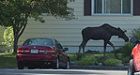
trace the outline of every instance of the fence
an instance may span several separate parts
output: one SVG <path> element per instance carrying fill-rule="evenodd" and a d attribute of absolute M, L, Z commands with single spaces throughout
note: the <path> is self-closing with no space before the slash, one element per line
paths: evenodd
<path fill-rule="evenodd" d="M 85 49 L 85 51 L 92 51 L 103 52 L 103 48 L 104 50 L 103 46 L 86 46 Z M 65 48 L 69 48 L 68 53 L 77 53 L 79 49 L 79 46 L 68 45 L 64 45 Z M 0 45 L 0 52 L 9 51 L 12 49 L 8 47 L 5 45 Z M 111 46 L 107 46 L 106 51 L 106 52 L 110 52 L 114 50 L 113 49 Z M 115 49 L 117 49 L 123 46 L 115 46 Z"/>
<path fill-rule="evenodd" d="M 92 51 L 103 52 L 104 51 L 104 47 L 102 46 L 86 46 L 85 48 L 85 52 L 88 51 Z M 69 46 L 71 45 L 67 46 L 69 45 L 65 46 L 67 45 L 63 46 L 69 49 L 68 52 L 69 53 L 77 53 L 79 49 L 79 46 L 71 46 L 73 45 Z M 107 46 L 106 48 L 106 52 L 110 52 L 114 50 L 113 49 L 111 46 Z M 115 46 L 115 49 L 117 49 L 121 47 L 124 47 L 122 46 Z"/>

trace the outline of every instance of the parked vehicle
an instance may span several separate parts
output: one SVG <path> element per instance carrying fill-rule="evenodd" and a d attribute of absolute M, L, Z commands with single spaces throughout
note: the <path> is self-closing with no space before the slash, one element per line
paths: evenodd
<path fill-rule="evenodd" d="M 134 45 L 134 48 L 132 50 L 132 54 L 131 52 L 132 58 L 129 62 L 128 73 L 128 75 L 134 75 L 135 72 L 140 72 L 140 41 L 139 41 L 135 39 L 132 41 Z"/>
<path fill-rule="evenodd" d="M 69 56 L 64 52 L 68 50 L 68 48 L 63 48 L 61 44 L 55 39 L 49 38 L 31 38 L 29 39 L 28 39 L 24 42 L 22 46 L 18 48 L 17 53 L 17 57 L 16 55 L 17 61 L 18 70 L 19 69 L 24 69 L 24 67 L 28 67 L 30 69 L 38 67 L 41 68 L 50 68 L 48 67 L 55 68 L 68 68 L 66 69 L 70 68 L 70 61 Z"/>

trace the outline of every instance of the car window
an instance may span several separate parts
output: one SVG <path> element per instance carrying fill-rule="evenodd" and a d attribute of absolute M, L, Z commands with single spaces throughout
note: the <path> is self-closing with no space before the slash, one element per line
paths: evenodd
<path fill-rule="evenodd" d="M 58 49 L 63 49 L 62 45 L 57 41 L 56 40 L 56 45 Z"/>
<path fill-rule="evenodd" d="M 33 45 L 46 46 L 53 46 L 54 44 L 53 45 L 53 40 L 52 39 L 42 38 L 36 38 L 32 39 L 29 39 L 25 41 L 24 45 Z"/>
<path fill-rule="evenodd" d="M 58 44 L 57 45 L 59 49 L 63 49 L 62 45 L 60 43 Z"/>

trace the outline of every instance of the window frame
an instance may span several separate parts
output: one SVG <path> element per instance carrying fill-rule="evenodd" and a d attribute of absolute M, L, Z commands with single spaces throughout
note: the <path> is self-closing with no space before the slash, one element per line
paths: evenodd
<path fill-rule="evenodd" d="M 124 16 L 126 15 L 127 17 L 128 15 L 132 16 L 133 14 L 133 0 L 131 0 L 130 13 L 123 13 L 123 8 L 122 10 L 123 6 L 122 8 L 123 4 L 122 6 L 123 2 L 122 4 L 123 0 L 121 0 L 121 13 L 115 14 L 117 13 L 105 13 L 104 11 L 104 7 L 105 9 L 104 4 L 105 0 L 102 0 L 102 13 L 95 13 L 94 10 L 95 12 L 94 8 L 95 10 L 94 6 L 95 8 L 94 4 L 95 0 L 91 0 L 91 15 L 115 15 L 119 16 L 117 15 Z"/>

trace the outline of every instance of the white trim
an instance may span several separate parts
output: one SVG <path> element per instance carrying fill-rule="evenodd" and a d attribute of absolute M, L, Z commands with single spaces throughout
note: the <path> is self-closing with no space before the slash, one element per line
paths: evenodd
<path fill-rule="evenodd" d="M 133 0 L 129 1 L 131 2 L 130 6 L 131 4 L 130 11 L 130 15 L 128 12 L 127 14 L 123 13 L 123 0 L 121 0 L 121 13 L 116 14 L 118 13 L 115 14 L 111 13 L 105 13 L 104 9 L 105 10 L 104 8 L 106 7 L 104 7 L 105 5 L 104 6 L 105 0 L 102 0 L 102 13 L 97 14 L 93 12 L 96 11 L 94 9 L 94 5 L 95 3 L 94 2 L 96 1 L 92 0 L 92 5 L 91 9 L 92 15 L 106 15 L 104 16 L 108 15 L 106 16 L 111 15 L 111 16 L 114 15 L 127 16 L 125 15 L 129 16 L 133 15 Z"/>
<path fill-rule="evenodd" d="M 91 7 L 92 5 L 91 10 L 91 15 L 93 15 L 94 11 L 94 0 L 91 0 Z"/>
<path fill-rule="evenodd" d="M 123 14 L 123 0 L 121 0 L 121 14 Z"/>
<path fill-rule="evenodd" d="M 132 16 L 133 14 L 133 0 L 131 0 L 131 12 L 130 12 Z"/>
<path fill-rule="evenodd" d="M 104 5 L 105 0 L 102 0 L 102 12 L 104 15 L 105 11 L 104 10 L 106 9 L 103 9 L 105 5 L 105 3 Z"/>

